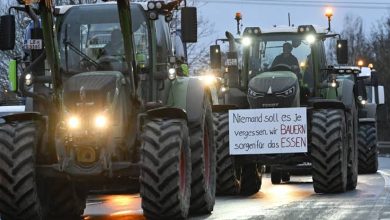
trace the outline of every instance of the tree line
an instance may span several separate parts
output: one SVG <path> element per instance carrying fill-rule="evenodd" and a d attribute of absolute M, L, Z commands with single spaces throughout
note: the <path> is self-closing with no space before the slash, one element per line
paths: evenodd
<path fill-rule="evenodd" d="M 363 60 L 365 65 L 372 63 L 375 69 L 378 73 L 379 80 L 379 84 L 384 86 L 385 90 L 385 105 L 378 108 L 378 122 L 379 140 L 390 141 L 390 137 L 384 133 L 390 129 L 390 110 L 389 106 L 390 102 L 390 14 L 378 21 L 376 23 L 369 32 L 369 33 L 365 35 L 363 19 L 361 16 L 355 16 L 351 14 L 345 15 L 343 29 L 341 32 L 341 37 L 348 40 L 349 50 L 349 63 L 352 65 L 357 65 L 358 60 Z"/>

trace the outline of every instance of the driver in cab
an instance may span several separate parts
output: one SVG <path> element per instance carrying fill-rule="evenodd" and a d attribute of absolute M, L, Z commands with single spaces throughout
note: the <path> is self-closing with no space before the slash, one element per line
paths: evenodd
<path fill-rule="evenodd" d="M 120 30 L 118 29 L 114 29 L 111 33 L 111 41 L 105 45 L 102 51 L 98 60 L 99 65 L 98 68 L 100 70 L 110 70 L 123 71 L 125 63 L 123 63 L 124 57 L 124 50 L 122 34 Z"/>
<path fill-rule="evenodd" d="M 298 59 L 291 53 L 293 49 L 292 45 L 289 43 L 287 42 L 283 44 L 283 53 L 277 56 L 276 57 L 273 62 L 272 65 L 272 67 L 274 67 L 278 65 L 285 65 L 289 66 L 292 71 L 299 77 L 299 74 L 300 72 Z"/>
<path fill-rule="evenodd" d="M 124 52 L 122 35 L 121 31 L 118 29 L 114 29 L 111 33 L 111 41 L 105 45 L 102 51 L 101 56 L 123 56 Z"/>

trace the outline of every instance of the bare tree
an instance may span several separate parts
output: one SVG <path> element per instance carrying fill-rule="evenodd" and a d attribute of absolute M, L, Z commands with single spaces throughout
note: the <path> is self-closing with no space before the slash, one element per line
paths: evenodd
<path fill-rule="evenodd" d="M 368 46 L 368 41 L 364 33 L 363 32 L 363 21 L 362 17 L 359 16 L 355 16 L 351 14 L 347 14 L 344 19 L 344 28 L 342 32 L 341 33 L 342 38 L 348 40 L 349 48 L 349 63 L 353 65 L 356 65 L 357 60 L 362 59 L 368 60 L 369 57 L 369 53 L 367 53 L 370 48 Z"/>
<path fill-rule="evenodd" d="M 359 16 L 355 16 L 352 14 L 347 14 L 344 19 L 343 29 L 341 33 L 341 38 L 348 40 L 348 48 L 349 58 L 348 63 L 351 65 L 355 65 L 359 59 L 363 59 L 367 62 L 371 60 L 372 54 L 372 49 L 370 45 L 369 46 L 369 41 L 365 35 L 363 31 L 363 19 Z M 333 40 L 329 41 L 328 48 L 328 62 L 332 64 L 336 62 L 335 47 L 336 43 L 334 38 Z"/>
<path fill-rule="evenodd" d="M 208 37 L 212 35 L 214 31 L 214 24 L 209 20 L 201 16 L 200 15 L 198 22 L 198 39 L 199 43 L 188 44 L 188 50 L 187 48 L 188 54 L 188 61 L 189 65 L 198 70 L 201 69 L 208 67 L 209 61 L 209 47 L 213 42 L 212 38 L 208 40 Z"/>
<path fill-rule="evenodd" d="M 390 140 L 389 136 L 383 131 L 389 131 L 390 127 L 389 117 L 390 113 L 389 105 L 390 101 L 390 61 L 389 63 L 390 57 L 390 14 L 388 17 L 378 23 L 377 27 L 372 30 L 371 36 L 371 40 L 370 44 L 372 47 L 373 59 L 375 68 L 378 72 L 379 82 L 380 84 L 384 85 L 385 91 L 386 105 L 380 109 L 380 114 L 377 119 L 380 119 L 380 123 L 378 124 L 379 130 L 379 137 L 383 140 Z M 387 121 L 383 121 L 383 117 L 387 119 Z"/>
<path fill-rule="evenodd" d="M 373 63 L 375 68 L 379 74 L 379 84 L 384 85 L 385 87 L 385 91 L 386 103 L 390 103 L 390 74 L 390 61 L 390 15 L 386 18 L 379 21 L 376 27 L 372 29 L 369 39 L 363 32 L 363 18 L 349 14 L 344 19 L 344 28 L 341 33 L 342 38 L 348 40 L 349 52 L 349 64 L 356 65 L 357 60 L 362 59 L 366 64 Z M 382 140 L 390 140 L 388 136 L 384 134 L 384 131 L 388 131 L 390 128 L 389 118 L 390 112 L 387 104 L 378 108 L 378 137 Z M 329 52 L 332 63 L 335 61 L 334 44 L 333 44 L 328 47 L 332 48 Z"/>

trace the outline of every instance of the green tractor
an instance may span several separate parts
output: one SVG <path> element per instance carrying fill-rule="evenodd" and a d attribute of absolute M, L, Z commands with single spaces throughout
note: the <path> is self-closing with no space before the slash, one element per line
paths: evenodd
<path fill-rule="evenodd" d="M 359 111 L 359 128 L 358 132 L 359 164 L 359 174 L 377 173 L 378 168 L 377 128 L 377 123 L 378 119 L 377 114 L 377 110 L 378 106 L 385 104 L 384 91 L 384 87 L 378 84 L 378 74 L 375 69 L 367 67 L 362 67 L 359 76 L 360 79 L 364 81 L 364 85 L 366 90 L 366 96 L 359 97 L 360 104 Z"/>
<path fill-rule="evenodd" d="M 356 87 L 353 80 L 337 78 L 338 72 L 333 68 L 328 68 L 326 59 L 324 41 L 329 38 L 334 38 L 339 35 L 329 33 L 330 28 L 323 28 L 311 25 L 303 25 L 295 27 L 285 27 L 279 26 L 266 30 L 262 30 L 258 27 L 250 27 L 246 28 L 240 40 L 242 47 L 242 68 L 234 68 L 226 73 L 228 88 L 226 104 L 233 105 L 240 110 L 230 110 L 226 113 L 220 115 L 227 132 L 217 138 L 218 146 L 230 153 L 231 166 L 227 166 L 229 171 L 225 171 L 227 182 L 233 188 L 238 187 L 237 182 L 243 181 L 242 177 L 243 167 L 252 166 L 251 177 L 252 182 L 258 183 L 257 173 L 261 165 L 270 165 L 278 170 L 287 170 L 302 164 L 311 164 L 314 189 L 316 193 L 331 193 L 342 192 L 356 188 L 358 171 L 357 156 L 357 121 L 358 114 L 355 91 Z M 339 64 L 346 64 L 348 60 L 347 47 L 347 40 L 337 40 L 337 58 Z M 272 172 L 271 179 L 273 183 L 280 183 L 282 179 L 286 181 L 290 179 L 288 173 Z M 253 194 L 260 188 L 257 186 L 250 189 Z M 230 42 L 234 43 L 238 39 L 231 38 Z M 222 174 L 218 171 L 218 180 Z M 216 169 L 220 169 L 220 163 Z M 218 127 L 218 131 L 223 129 Z"/>
<path fill-rule="evenodd" d="M 217 144 L 217 195 L 239 195 L 248 196 L 258 192 L 260 190 L 262 182 L 262 165 L 258 164 L 238 164 L 234 158 L 230 155 L 229 148 L 229 123 L 228 110 L 238 108 L 245 109 L 249 108 L 246 92 L 241 89 L 239 85 L 240 81 L 239 70 L 240 58 L 238 42 L 240 44 L 240 39 L 235 38 L 230 32 L 226 32 L 226 38 L 217 39 L 216 43 L 221 42 L 228 43 L 228 49 L 225 53 L 226 59 L 222 68 L 222 53 L 221 46 L 217 44 L 210 46 L 210 68 L 214 75 L 222 78 L 222 82 L 218 91 L 219 102 L 213 106 L 214 117 L 215 137 Z"/>
<path fill-rule="evenodd" d="M 378 159 L 377 136 L 377 107 L 384 104 L 384 87 L 379 85 L 377 73 L 373 67 L 351 66 L 343 66 L 339 67 L 335 67 L 335 70 L 338 74 L 337 79 L 348 79 L 354 81 L 356 86 L 355 92 L 358 109 L 358 169 L 359 174 L 376 173 L 378 168 Z M 363 63 L 363 61 L 359 61 L 358 63 Z"/>
<path fill-rule="evenodd" d="M 86 205 L 86 199 L 89 191 L 102 189 L 116 191 L 123 188 L 126 193 L 141 193 L 143 214 L 149 219 L 185 219 L 189 213 L 210 213 L 213 209 L 215 198 L 215 151 L 210 91 L 205 88 L 199 80 L 180 76 L 174 71 L 175 61 L 168 22 L 172 20 L 174 11 L 181 8 L 182 38 L 184 42 L 193 42 L 197 40 L 196 8 L 182 7 L 181 1 L 163 2 L 131 3 L 127 0 L 119 0 L 115 3 L 54 7 L 50 1 L 27 1 L 19 0 L 18 10 L 26 13 L 34 22 L 31 41 L 27 43 L 33 51 L 31 64 L 19 75 L 13 72 L 19 83 L 18 90 L 32 101 L 23 113 L 11 113 L 1 116 L 0 133 L 0 215 L 2 220 L 17 219 L 63 219 L 80 218 Z M 15 43 L 15 19 L 13 15 L 3 15 L 1 19 L 0 50 L 12 50 Z M 45 72 L 45 65 L 51 70 Z"/>

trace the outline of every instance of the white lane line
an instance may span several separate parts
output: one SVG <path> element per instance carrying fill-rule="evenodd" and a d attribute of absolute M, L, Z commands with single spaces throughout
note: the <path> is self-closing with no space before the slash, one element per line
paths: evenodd
<path fill-rule="evenodd" d="M 390 188 L 390 170 L 379 170 L 378 173 L 382 175 L 381 176 L 384 178 L 385 184 L 385 188 Z"/>

